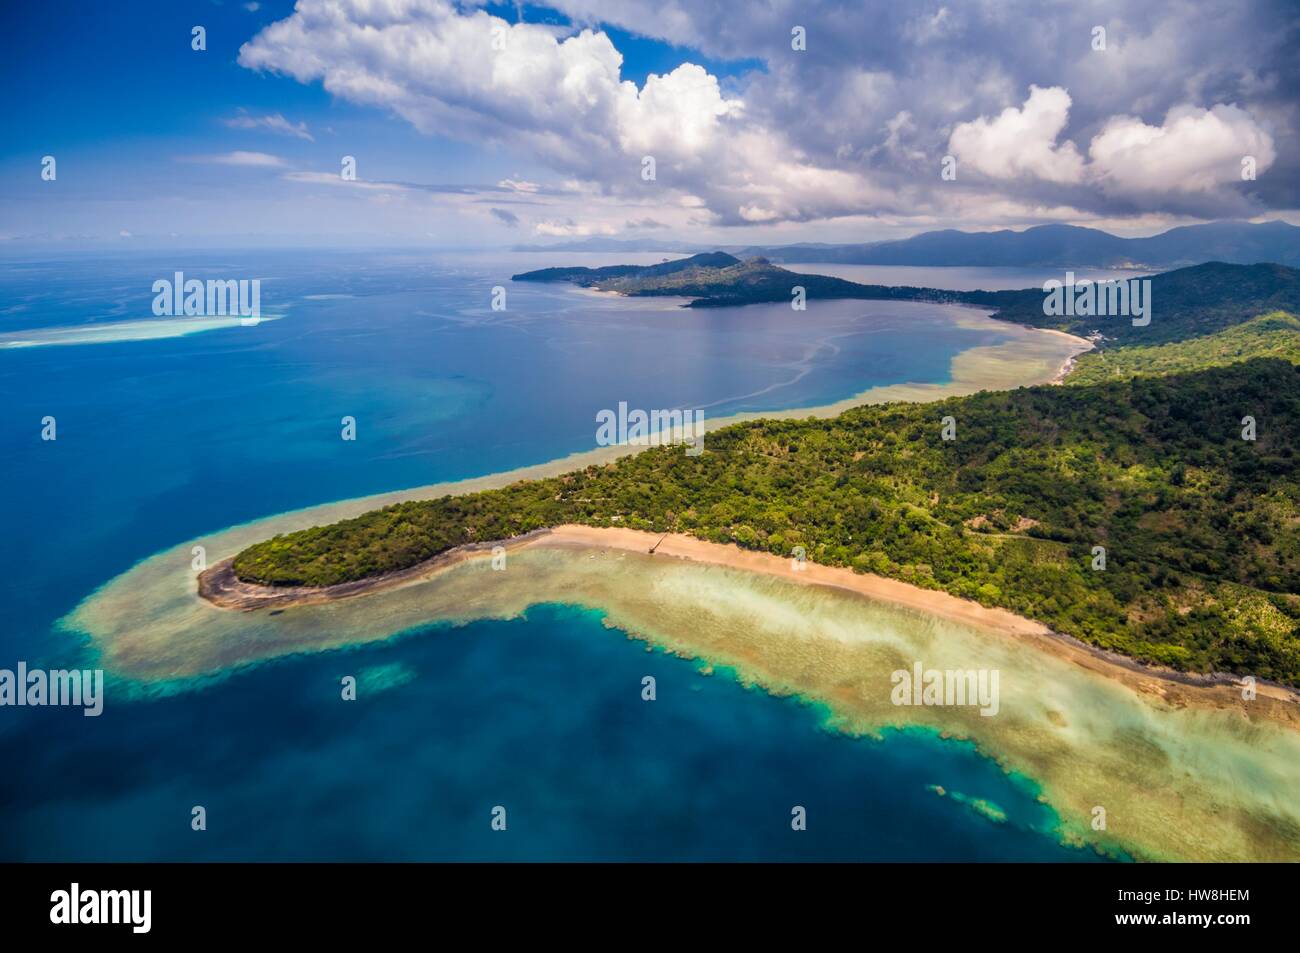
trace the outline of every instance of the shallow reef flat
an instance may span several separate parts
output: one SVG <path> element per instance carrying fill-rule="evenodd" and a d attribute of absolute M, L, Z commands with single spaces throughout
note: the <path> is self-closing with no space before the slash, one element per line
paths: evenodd
<path fill-rule="evenodd" d="M 185 690 L 197 676 L 220 675 L 257 660 L 378 640 L 443 622 L 514 618 L 543 603 L 575 604 L 601 610 L 609 626 L 677 654 L 732 668 L 741 680 L 777 695 L 795 695 L 827 705 L 831 728 L 872 737 L 891 727 L 921 728 L 972 742 L 1005 768 L 1031 778 L 1060 817 L 1061 840 L 1145 859 L 1300 860 L 1300 732 L 1290 720 L 1293 703 L 1262 695 L 1252 703 L 1237 702 L 1233 687 L 1184 685 L 1152 676 L 1147 687 L 1050 649 L 1050 635 L 1000 624 L 1000 618 L 970 619 L 866 597 L 839 587 L 688 558 L 552 534 L 532 538 L 507 551 L 505 571 L 493 571 L 491 552 L 470 554 L 393 587 L 335 601 L 248 612 L 219 608 L 198 597 L 186 549 L 149 559 L 83 603 L 64 625 L 90 635 L 104 667 L 142 690 Z M 981 715 L 978 707 L 900 706 L 891 702 L 892 674 L 919 661 L 928 669 L 997 669 L 1001 694 L 996 716 Z M 1105 810 L 1106 830 L 1091 827 L 1098 807 Z M 421 637 L 457 637 L 454 628 Z"/>

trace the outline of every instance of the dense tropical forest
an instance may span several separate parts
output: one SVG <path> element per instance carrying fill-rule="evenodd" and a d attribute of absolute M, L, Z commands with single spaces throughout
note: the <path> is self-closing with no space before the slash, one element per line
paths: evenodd
<path fill-rule="evenodd" d="M 1066 382 L 1073 385 L 1090 384 L 1123 379 L 1136 375 L 1165 374 L 1222 366 L 1256 357 L 1276 357 L 1300 364 L 1300 319 L 1286 312 L 1276 311 L 1261 315 L 1222 331 L 1201 337 L 1191 337 L 1163 344 L 1106 348 L 1082 354 Z"/>
<path fill-rule="evenodd" d="M 1017 611 L 1093 644 L 1180 669 L 1232 671 L 1300 684 L 1300 500 L 1296 447 L 1300 445 L 1300 367 L 1269 356 L 1190 371 L 1184 366 L 1204 356 L 1183 354 L 1179 373 L 981 394 L 926 404 L 892 404 L 857 408 L 830 420 L 755 421 L 709 433 L 702 456 L 687 456 L 680 447 L 653 448 L 609 465 L 469 495 L 395 505 L 343 522 L 274 538 L 240 552 L 233 565 L 240 579 L 274 585 L 323 586 L 409 567 L 461 543 L 501 539 L 564 522 L 677 532 L 783 555 L 802 545 L 812 561 L 881 574 Z M 1294 335 L 1294 317 L 1267 317 L 1283 327 L 1248 326 L 1240 332 Z M 1171 355 L 1152 349 L 1131 371 L 1159 370 Z M 942 420 L 952 416 L 957 439 L 942 440 Z M 1256 421 L 1256 440 L 1242 439 L 1245 416 Z M 1097 546 L 1105 548 L 1105 569 L 1094 569 Z"/>
<path fill-rule="evenodd" d="M 970 300 L 994 308 L 996 318 L 1037 327 L 1056 329 L 1083 336 L 1096 329 L 1107 338 L 1107 346 L 1124 345 L 1148 346 L 1216 333 L 1262 314 L 1277 310 L 1300 313 L 1300 270 L 1273 264 L 1235 265 L 1211 262 L 1151 276 L 1151 296 L 1152 312 L 1150 324 L 1138 327 L 1123 317 L 1055 317 L 1044 314 L 1042 289 L 994 292 L 984 301 Z"/>
<path fill-rule="evenodd" d="M 1300 320 L 1283 309 L 1300 310 L 1300 272 L 1280 266 L 1209 263 L 1152 277 L 1153 323 L 1143 328 L 1117 318 L 1104 325 L 1103 347 L 1082 357 L 1064 387 L 1045 386 L 916 404 L 856 408 L 832 420 L 756 421 L 709 433 L 702 456 L 659 447 L 602 467 L 470 495 L 396 505 L 336 524 L 278 537 L 242 551 L 233 564 L 240 579 L 272 585 L 326 586 L 407 568 L 460 544 L 501 539 L 566 522 L 677 532 L 783 555 L 802 545 L 812 561 L 877 573 L 1020 612 L 1093 644 L 1180 669 L 1244 672 L 1300 686 L 1300 500 L 1295 449 L 1300 443 Z M 1046 317 L 1042 291 L 956 292 L 870 286 L 786 271 L 760 259 L 745 262 L 716 252 L 654 266 L 545 270 L 520 279 L 569 281 L 630 294 L 678 294 L 717 304 L 789 299 L 791 283 L 804 283 L 809 296 L 960 300 L 997 309 L 997 318 L 1084 333 L 1103 319 Z M 943 440 L 943 418 L 956 423 L 956 440 Z M 1254 419 L 1253 439 L 1245 439 L 1246 417 Z"/>

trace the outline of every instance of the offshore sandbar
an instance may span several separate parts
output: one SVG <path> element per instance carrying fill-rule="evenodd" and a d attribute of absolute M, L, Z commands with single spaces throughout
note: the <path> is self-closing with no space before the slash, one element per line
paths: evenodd
<path fill-rule="evenodd" d="M 237 315 L 160 318 L 41 328 L 0 333 L 0 349 L 11 349 L 56 346 L 119 343 L 173 338 L 211 331 L 244 326 L 245 319 Z M 257 323 L 276 320 L 277 316 L 267 315 L 256 319 Z"/>

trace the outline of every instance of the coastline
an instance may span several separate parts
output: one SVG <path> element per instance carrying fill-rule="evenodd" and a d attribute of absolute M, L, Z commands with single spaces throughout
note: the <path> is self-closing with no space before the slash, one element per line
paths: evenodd
<path fill-rule="evenodd" d="M 589 466 L 603 465 L 645 449 L 638 445 L 612 445 L 580 451 L 540 463 L 484 475 L 314 505 L 269 516 L 199 536 L 148 557 L 98 587 L 57 624 L 67 632 L 85 636 L 107 666 L 125 678 L 147 684 L 211 674 L 211 664 L 189 654 L 160 646 L 165 634 L 148 623 L 153 616 L 171 614 L 202 624 L 201 608 L 219 615 L 229 614 L 199 596 L 196 575 L 190 567 L 192 547 L 204 546 L 209 566 L 216 567 L 253 543 L 281 534 L 353 518 L 389 505 L 498 488 L 519 481 L 554 476 Z M 952 320 L 959 326 L 1001 333 L 1008 338 L 1000 343 L 970 348 L 952 358 L 948 382 L 878 385 L 831 404 L 773 411 L 747 412 L 705 421 L 705 432 L 749 420 L 827 418 L 864 404 L 898 401 L 930 401 L 988 390 L 1003 390 L 1049 383 L 1071 357 L 1089 348 L 1090 342 L 1061 332 L 1026 327 L 993 320 L 987 310 L 953 305 Z M 210 649 L 209 658 L 224 658 L 221 668 L 299 650 L 288 644 L 278 647 L 258 646 L 256 651 Z"/>
<path fill-rule="evenodd" d="M 755 419 L 831 418 L 858 406 L 892 402 L 926 402 L 983 391 L 1061 383 L 1081 356 L 1095 346 L 1093 342 L 1058 330 L 1029 328 L 997 321 L 988 310 L 955 304 L 954 324 L 983 331 L 990 325 L 1018 331 L 1012 342 L 967 349 L 952 358 L 949 382 L 877 385 L 842 400 L 812 407 L 742 413 L 704 420 L 705 433 Z M 511 548 L 536 535 L 556 532 L 549 528 L 514 539 L 462 546 L 407 569 L 322 590 L 310 587 L 260 587 L 239 582 L 230 567 L 234 552 L 198 576 L 200 596 L 217 607 L 246 609 L 316 604 L 393 587 L 428 575 L 441 566 L 459 561 L 465 555 L 499 543 Z M 556 476 L 590 466 L 600 466 L 637 453 L 653 444 L 615 445 L 580 451 L 546 462 L 477 477 L 340 501 L 285 513 L 249 524 L 280 522 L 299 515 L 320 514 L 311 522 L 298 521 L 276 532 L 286 532 L 349 518 L 395 503 L 464 494 L 502 487 L 514 482 Z M 1009 354 L 1012 345 L 1029 345 L 1030 354 Z M 581 293 L 612 295 L 620 293 L 580 288 Z M 1064 350 L 1047 346 L 1057 341 Z"/>
<path fill-rule="evenodd" d="M 804 585 L 832 588 L 1016 639 L 1142 692 L 1222 710 L 1225 706 L 1243 708 L 1239 682 L 1229 675 L 1184 673 L 1142 663 L 1053 631 L 1046 625 L 1004 609 L 985 606 L 940 590 L 924 589 L 902 581 L 843 568 L 806 563 L 797 571 L 790 559 L 729 544 L 714 543 L 679 534 L 659 534 L 623 528 L 604 528 L 567 524 L 528 538 L 520 537 L 519 547 L 569 547 L 643 552 L 655 544 L 655 555 L 773 576 Z M 1267 707 L 1271 714 L 1281 715 L 1280 721 L 1300 731 L 1300 692 L 1281 685 L 1260 681 L 1256 684 L 1258 695 L 1283 703 L 1287 708 Z"/>
<path fill-rule="evenodd" d="M 586 467 L 604 465 L 644 450 L 646 445 L 611 445 L 574 452 L 545 462 L 478 476 L 317 504 L 264 517 L 195 537 L 147 557 L 99 586 L 58 622 L 58 627 L 70 633 L 89 637 L 91 648 L 120 676 L 145 683 L 183 679 L 210 673 L 205 663 L 194 657 L 150 657 L 146 644 L 156 653 L 164 633 L 151 630 L 150 617 L 170 613 L 199 622 L 201 608 L 220 615 L 228 614 L 199 595 L 196 574 L 190 567 L 193 546 L 202 546 L 213 569 L 251 544 L 279 535 L 352 518 L 389 505 L 500 488 L 519 481 L 556 476 Z M 991 319 L 987 310 L 954 304 L 951 314 L 956 326 L 986 331 L 995 330 L 1008 338 L 998 344 L 973 347 L 954 355 L 946 383 L 905 383 L 873 386 L 839 401 L 818 406 L 742 413 L 705 420 L 705 432 L 750 420 L 831 418 L 860 405 L 898 401 L 926 402 L 988 390 L 1004 390 L 1049 383 L 1075 355 L 1090 348 L 1090 342 L 1061 332 L 1024 327 Z M 223 667 L 273 654 L 286 654 L 294 648 L 269 649 L 263 646 L 245 658 L 232 657 Z M 419 574 L 427 567 L 414 567 L 406 573 Z M 399 574 L 392 582 L 399 585 L 407 574 Z M 298 598 L 323 601 L 300 592 Z"/>
<path fill-rule="evenodd" d="M 1249 710 L 1236 677 L 1219 673 L 1188 673 L 1144 663 L 1088 644 L 1005 609 L 988 607 L 940 590 L 931 590 L 879 575 L 854 572 L 846 568 L 804 563 L 797 570 L 792 560 L 767 553 L 702 540 L 681 533 L 661 534 L 625 528 L 565 524 L 509 539 L 471 544 L 456 548 L 408 569 L 333 587 L 273 587 L 241 582 L 233 574 L 229 558 L 199 575 L 198 596 L 220 609 L 248 612 L 270 609 L 279 611 L 361 597 L 433 579 L 446 570 L 490 553 L 497 545 L 508 554 L 535 547 L 607 552 L 648 553 L 662 559 L 677 559 L 768 576 L 803 585 L 828 588 L 990 632 L 1071 663 L 1141 693 L 1179 707 Z M 1256 682 L 1257 699 L 1268 702 L 1250 710 L 1300 732 L 1300 693 L 1278 683 Z"/>
<path fill-rule="evenodd" d="M 1057 386 L 1064 384 L 1070 375 L 1077 366 L 1080 359 L 1083 355 L 1096 350 L 1096 342 L 1086 339 L 1081 339 L 1087 341 L 1087 348 L 1071 355 L 1062 365 L 1056 375 L 1047 383 Z M 1045 328 L 1050 333 L 1063 334 L 1068 338 L 1079 340 L 1076 336 L 1070 335 L 1065 332 L 1053 331 Z"/>
<path fill-rule="evenodd" d="M 498 572 L 488 544 L 465 547 L 400 578 L 388 577 L 367 597 L 293 600 L 258 611 L 232 611 L 195 597 L 194 577 L 173 571 L 176 605 L 142 634 L 135 605 L 123 601 L 122 638 L 132 640 L 127 661 L 178 663 L 207 671 L 222 671 L 287 654 L 339 649 L 401 637 L 455 638 L 459 627 L 483 619 L 526 618 L 534 606 L 556 603 L 599 611 L 610 636 L 689 661 L 702 672 L 726 668 L 743 685 L 777 697 L 796 697 L 825 706 L 825 728 L 857 737 L 885 740 L 893 730 L 916 728 L 972 745 L 1007 771 L 1025 775 L 1061 818 L 1055 833 L 1063 843 L 1149 860 L 1300 860 L 1300 807 L 1291 796 L 1300 782 L 1300 706 L 1264 691 L 1247 703 L 1234 683 L 1189 683 L 1184 675 L 1145 670 L 1059 636 L 1037 623 L 946 594 L 841 568 L 810 565 L 798 570 L 785 558 L 682 536 L 567 525 L 510 540 Z M 993 718 L 972 707 L 898 705 L 891 697 L 891 674 L 921 663 L 933 670 L 998 671 L 1002 701 Z M 1097 804 L 1111 816 L 1107 830 L 1090 827 Z"/>
<path fill-rule="evenodd" d="M 744 685 L 824 703 L 828 729 L 879 739 L 887 729 L 915 727 L 971 743 L 1003 768 L 1029 777 L 1059 816 L 1062 842 L 1154 860 L 1300 860 L 1300 810 L 1292 796 L 1300 782 L 1300 707 L 1260 686 L 1259 697 L 1246 705 L 1235 685 L 1150 669 L 1051 632 L 1038 623 L 934 591 L 825 566 L 795 571 L 780 557 L 708 544 L 689 537 L 664 540 L 650 557 L 645 539 L 632 534 L 617 548 L 587 528 L 533 534 L 508 542 L 509 572 L 491 572 L 486 544 L 359 587 L 373 587 L 374 598 L 321 598 L 321 592 L 278 593 L 285 600 L 262 611 L 232 611 L 200 596 L 191 547 L 204 545 L 212 573 L 250 544 L 284 533 L 349 518 L 392 503 L 472 492 L 618 459 L 643 448 L 613 445 L 497 474 L 303 508 L 203 535 L 147 557 L 99 587 L 58 623 L 130 697 L 187 692 L 248 667 L 298 654 L 342 650 L 419 633 L 439 638 L 474 620 L 523 618 L 531 606 L 548 603 L 579 605 L 602 612 L 607 628 L 654 651 L 728 667 Z M 953 319 L 969 326 L 1013 331 L 1002 344 L 968 350 L 954 357 L 948 383 L 880 386 L 825 407 L 747 414 L 708 422 L 710 430 L 746 419 L 831 416 L 862 403 L 937 399 L 960 393 L 1046 384 L 1091 343 L 1059 332 L 1007 327 L 972 309 L 960 308 Z M 935 667 L 1001 671 L 1002 714 L 990 719 L 969 708 L 894 706 L 889 699 L 889 673 L 919 661 Z M 1099 832 L 1088 823 L 1097 804 L 1111 813 L 1111 830 Z M 209 586 L 208 595 L 237 600 L 246 594 Z"/>

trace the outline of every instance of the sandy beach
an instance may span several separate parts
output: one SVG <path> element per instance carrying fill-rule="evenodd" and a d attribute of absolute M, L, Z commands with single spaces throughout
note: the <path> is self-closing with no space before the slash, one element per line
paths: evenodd
<path fill-rule="evenodd" d="M 1300 693 L 1281 685 L 1257 681 L 1255 700 L 1243 699 L 1241 680 L 1228 674 L 1191 674 L 1140 663 L 1054 632 L 1048 626 L 1000 608 L 993 608 L 940 591 L 926 589 L 882 576 L 795 560 L 675 533 L 665 535 L 629 529 L 566 524 L 512 539 L 460 547 L 406 570 L 332 587 L 272 587 L 240 582 L 227 559 L 199 576 L 199 596 L 218 607 L 240 611 L 280 610 L 352 599 L 434 579 L 439 573 L 470 560 L 486 558 L 497 545 L 509 553 L 531 548 L 650 553 L 661 559 L 677 559 L 779 578 L 803 585 L 830 588 L 999 634 L 1033 650 L 1047 653 L 1177 707 L 1197 706 L 1218 710 L 1236 709 L 1266 716 L 1300 731 Z"/>
<path fill-rule="evenodd" d="M 570 547 L 646 552 L 654 545 L 656 557 L 677 558 L 772 576 L 807 585 L 830 587 L 986 630 L 992 630 L 1117 681 L 1133 689 L 1179 705 L 1202 705 L 1216 709 L 1245 708 L 1265 698 L 1280 704 L 1262 706 L 1283 723 L 1300 729 L 1300 693 L 1285 686 L 1256 682 L 1256 702 L 1246 702 L 1242 697 L 1240 680 L 1230 675 L 1198 675 L 1142 664 L 1056 633 L 1045 625 L 1000 608 L 992 608 L 941 591 L 925 589 L 890 578 L 807 562 L 801 563 L 767 553 L 740 549 L 736 546 L 713 543 L 680 534 L 661 535 L 622 528 L 602 528 L 568 524 L 519 542 L 519 546 Z"/>
<path fill-rule="evenodd" d="M 1059 334 L 1074 341 L 1085 340 L 1088 346 L 1070 356 L 1062 365 L 1055 376 L 1048 382 L 1053 385 L 1063 385 L 1077 365 L 1079 360 L 1083 355 L 1096 349 L 1096 343 L 1087 339 L 1080 339 L 1075 336 L 1061 332 L 1049 330 L 1045 333 Z"/>
<path fill-rule="evenodd" d="M 1236 685 L 1147 668 L 1079 644 L 1017 615 L 888 579 L 812 564 L 796 570 L 788 559 L 684 537 L 564 525 L 510 541 L 498 572 L 490 545 L 456 550 L 405 572 L 335 590 L 271 590 L 234 584 L 220 561 L 197 581 L 188 543 L 152 557 L 94 593 L 64 622 L 69 632 L 86 634 L 98 664 L 113 675 L 117 691 L 186 692 L 259 664 L 301 653 L 345 650 L 398 638 L 453 638 L 477 620 L 522 620 L 537 605 L 560 604 L 598 612 L 610 635 L 731 674 L 743 685 L 825 706 L 826 728 L 879 739 L 896 729 L 919 729 L 968 742 L 1031 785 L 1060 815 L 1058 835 L 1064 842 L 1130 853 L 1143 859 L 1300 860 L 1300 726 L 1292 694 L 1263 686 L 1250 702 Z M 1000 672 L 1001 700 L 997 717 L 984 717 L 976 707 L 899 706 L 891 701 L 891 674 L 919 663 L 933 668 Z M 225 559 L 283 525 L 280 519 L 247 524 L 206 539 L 211 555 Z M 1088 823 L 1098 804 L 1110 815 L 1110 828 L 1099 833 Z"/>

